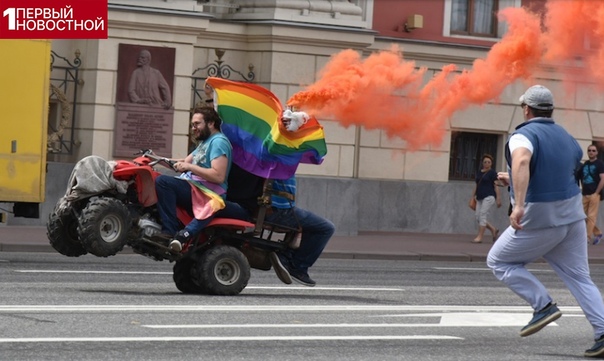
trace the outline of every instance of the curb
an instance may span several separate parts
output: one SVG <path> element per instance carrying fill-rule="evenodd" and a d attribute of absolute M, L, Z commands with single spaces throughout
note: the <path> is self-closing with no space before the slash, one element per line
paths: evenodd
<path fill-rule="evenodd" d="M 402 253 L 357 252 L 351 251 L 325 251 L 321 254 L 321 258 L 339 259 L 378 260 L 438 261 L 467 262 L 485 262 L 486 257 L 477 255 L 465 254 L 440 254 Z M 57 253 L 51 245 L 37 244 L 29 244 L 25 243 L 19 244 L 4 244 L 0 243 L 0 252 L 20 252 Z M 128 247 L 126 247 L 117 254 L 138 254 Z"/>
<path fill-rule="evenodd" d="M 420 261 L 438 261 L 459 262 L 486 263 L 486 256 L 482 255 L 461 253 L 457 254 L 442 254 L 413 253 L 409 252 L 405 253 L 390 253 L 368 252 L 342 251 L 326 251 L 321 254 L 321 258 L 338 259 L 378 260 Z M 23 252 L 44 253 L 57 253 L 50 245 L 36 244 L 4 244 L 0 243 L 0 253 L 4 252 L 9 253 Z M 596 265 L 604 265 L 604 259 L 600 258 L 589 258 L 589 264 Z M 128 247 L 126 247 L 117 254 L 138 254 Z M 532 263 L 545 263 L 545 260 L 539 259 Z"/>
<path fill-rule="evenodd" d="M 402 251 L 400 246 L 406 242 L 385 242 L 373 246 L 371 250 L 366 247 L 361 248 L 358 244 L 364 244 L 363 239 L 356 242 L 346 242 L 350 249 L 346 249 L 344 244 L 333 245 L 335 249 L 326 248 L 321 255 L 321 258 L 342 259 L 375 260 L 424 261 L 436 261 L 486 263 L 488 248 L 472 250 L 468 249 L 461 250 L 456 247 L 447 247 L 443 249 L 442 245 L 435 245 L 434 252 L 424 246 L 418 247 L 407 247 L 413 249 Z M 0 242 L 0 252 L 22 252 L 57 253 L 47 240 L 43 241 L 38 234 L 31 231 L 31 235 L 14 237 L 4 235 L 4 240 Z M 597 250 L 592 253 L 588 251 L 588 259 L 590 265 L 604 265 L 604 252 Z M 137 254 L 127 245 L 119 254 Z M 534 263 L 545 263 L 544 259 L 539 259 Z M 26 238 L 31 240 L 23 242 L 17 240 Z M 416 245 L 418 242 L 411 242 L 410 246 Z M 30 241 L 36 238 L 38 241 Z"/>
<path fill-rule="evenodd" d="M 342 251 L 325 251 L 321 254 L 321 258 L 338 259 L 378 260 L 423 261 L 440 261 L 463 262 L 486 262 L 486 256 L 466 254 L 435 254 L 409 253 L 390 253 Z M 20 252 L 57 253 L 50 245 L 36 244 L 4 244 L 0 243 L 0 252 Z M 138 254 L 128 247 L 126 247 L 117 254 Z"/>
<path fill-rule="evenodd" d="M 324 251 L 320 256 L 324 258 L 341 259 L 360 259 L 383 260 L 397 260 L 420 261 L 440 261 L 463 262 L 486 262 L 486 256 L 466 254 L 434 254 L 412 253 L 403 253 L 399 254 L 385 253 L 350 252 L 338 251 Z"/>

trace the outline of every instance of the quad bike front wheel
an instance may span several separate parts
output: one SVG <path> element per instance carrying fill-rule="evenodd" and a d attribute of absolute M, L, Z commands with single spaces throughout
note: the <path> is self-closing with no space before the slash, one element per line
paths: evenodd
<path fill-rule="evenodd" d="M 83 247 L 80 242 L 77 230 L 78 224 L 78 220 L 73 214 L 69 213 L 59 217 L 55 212 L 52 212 L 47 223 L 47 236 L 52 247 L 61 254 L 70 257 L 78 257 L 86 254 L 88 252 Z"/>
<path fill-rule="evenodd" d="M 81 244 L 89 253 L 99 257 L 104 257 L 113 256 L 123 249 L 128 240 L 128 234 L 130 230 L 132 222 L 128 209 L 123 203 L 116 199 L 112 198 L 96 198 L 90 200 L 80 215 L 79 222 L 78 232 Z"/>
<path fill-rule="evenodd" d="M 176 261 L 173 270 L 173 280 L 178 290 L 186 294 L 201 294 L 205 293 L 203 288 L 198 284 L 197 273 L 197 261 L 195 257 L 185 254 L 183 257 Z"/>
<path fill-rule="evenodd" d="M 204 293 L 212 295 L 237 295 L 246 287 L 250 278 L 250 266 L 247 259 L 241 251 L 234 247 L 225 245 L 219 245 L 208 250 L 199 257 L 197 263 L 197 268 L 198 284 L 204 289 Z"/>

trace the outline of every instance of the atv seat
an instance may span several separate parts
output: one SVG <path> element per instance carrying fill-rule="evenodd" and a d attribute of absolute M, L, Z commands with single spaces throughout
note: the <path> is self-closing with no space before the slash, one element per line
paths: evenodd
<path fill-rule="evenodd" d="M 206 227 L 218 226 L 224 228 L 229 228 L 242 230 L 245 234 L 251 232 L 255 229 L 255 224 L 247 221 L 231 218 L 218 218 L 214 217 Z"/>

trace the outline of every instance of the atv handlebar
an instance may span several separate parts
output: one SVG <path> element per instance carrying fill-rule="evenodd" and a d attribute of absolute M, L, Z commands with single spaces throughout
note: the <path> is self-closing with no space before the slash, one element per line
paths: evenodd
<path fill-rule="evenodd" d="M 148 164 L 150 165 L 148 166 L 153 166 L 159 163 L 171 169 L 171 170 L 175 170 L 174 166 L 176 162 L 168 158 L 164 157 L 160 157 L 154 154 L 153 154 L 152 150 L 148 149 L 144 150 L 140 150 L 143 156 L 154 160 Z"/>

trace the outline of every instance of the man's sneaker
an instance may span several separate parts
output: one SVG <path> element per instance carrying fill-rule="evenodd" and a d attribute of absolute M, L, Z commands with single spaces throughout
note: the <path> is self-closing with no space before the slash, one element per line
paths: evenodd
<path fill-rule="evenodd" d="M 273 268 L 274 269 L 277 276 L 282 282 L 286 284 L 290 284 L 292 283 L 292 279 L 288 271 L 284 265 L 281 261 L 279 256 L 274 252 L 270 252 L 269 254 L 269 258 Z"/>
<path fill-rule="evenodd" d="M 312 287 L 316 285 L 316 282 L 310 278 L 308 274 L 295 268 L 290 261 L 285 255 L 281 253 L 277 253 L 278 258 L 280 262 L 284 267 L 287 271 L 289 276 L 295 281 L 306 286 Z"/>
<path fill-rule="evenodd" d="M 593 242 L 592 244 L 594 245 L 598 245 L 600 243 L 603 236 L 603 234 L 599 234 L 594 237 Z"/>
<path fill-rule="evenodd" d="M 549 303 L 546 307 L 539 311 L 533 313 L 533 317 L 529 323 L 520 331 L 520 336 L 525 337 L 533 334 L 539 331 L 550 323 L 556 320 L 561 317 L 562 313 L 558 308 L 555 303 Z"/>
<path fill-rule="evenodd" d="M 599 337 L 599 338 L 595 340 L 595 344 L 589 349 L 585 351 L 584 356 L 587 357 L 599 357 L 604 356 L 604 335 Z"/>
<path fill-rule="evenodd" d="M 306 285 L 304 286 L 314 287 L 317 283 L 309 277 L 308 273 L 297 270 L 291 269 L 289 269 L 289 274 L 291 275 L 292 279 L 301 284 Z"/>
<path fill-rule="evenodd" d="M 170 242 L 169 247 L 172 251 L 178 253 L 182 251 L 182 247 L 190 238 L 190 233 L 187 231 L 183 229 L 183 230 L 178 231 L 173 240 Z"/>
<path fill-rule="evenodd" d="M 176 253 L 180 253 L 182 250 L 182 246 L 181 242 L 175 239 L 170 242 L 169 247 L 172 251 Z"/>

